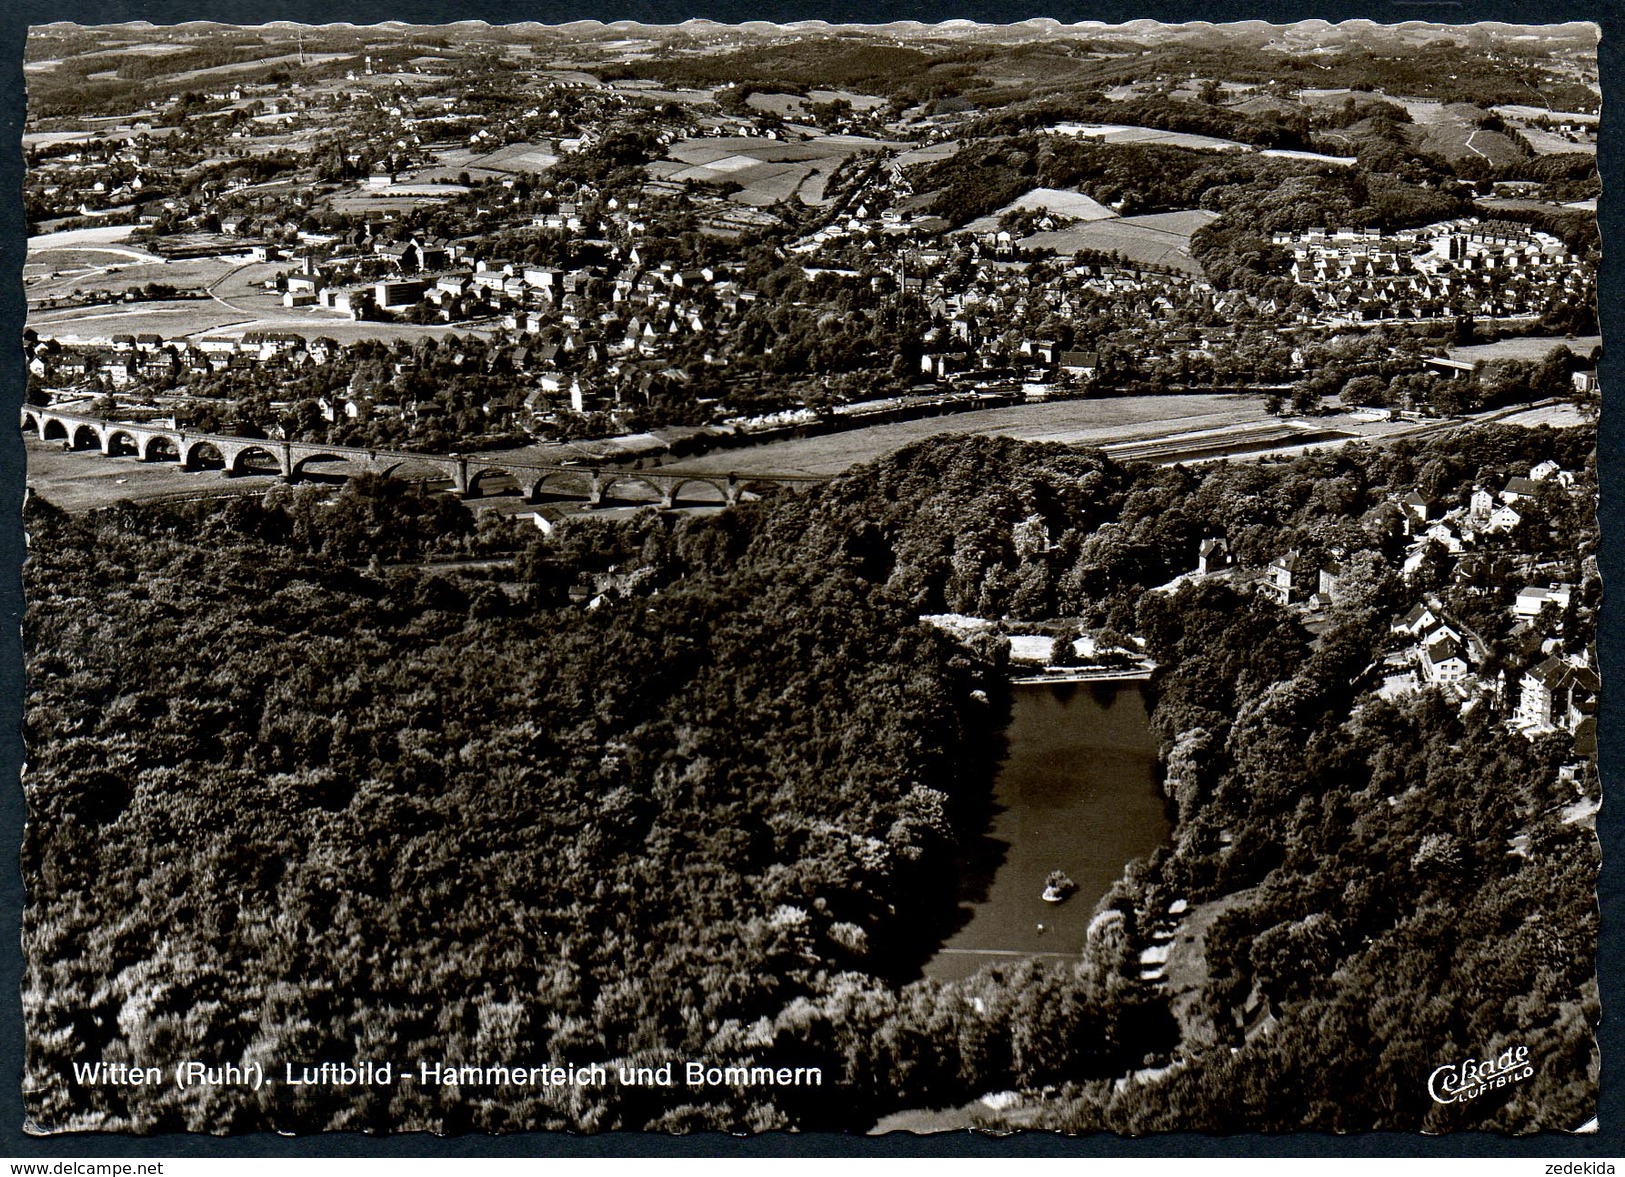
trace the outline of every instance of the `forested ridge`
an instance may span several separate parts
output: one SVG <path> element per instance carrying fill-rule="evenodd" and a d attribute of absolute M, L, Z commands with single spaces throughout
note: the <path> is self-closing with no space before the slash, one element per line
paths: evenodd
<path fill-rule="evenodd" d="M 1422 484 L 1441 502 L 1549 456 L 1588 480 L 1592 433 L 1488 427 L 1381 449 L 1350 446 L 1285 463 L 1125 468 L 1094 452 L 970 437 L 919 445 L 813 491 L 698 519 L 658 513 L 570 522 L 549 539 L 477 526 L 461 505 L 379 479 L 231 504 L 125 506 L 76 518 L 30 503 L 25 1100 L 37 1127 L 160 1130 L 860 1129 L 892 1108 L 962 1105 L 991 1090 L 1051 1088 L 1042 1122 L 1065 1129 L 1575 1127 L 1595 1102 L 1595 837 L 1560 817 L 1567 738 L 1509 739 L 1488 707 L 1465 716 L 1436 698 L 1377 701 L 1362 676 L 1415 591 L 1395 575 L 1392 491 Z M 984 824 L 1005 654 L 996 635 L 965 649 L 917 620 L 945 610 L 1075 623 L 1143 634 L 1159 670 L 1153 719 L 1178 820 L 1171 847 L 1135 865 L 1105 898 L 1076 964 L 1022 962 L 949 984 L 914 979 L 954 912 L 954 852 Z M 824 1088 L 208 1088 L 75 1086 L 73 1061 L 172 1064 L 186 1058 L 267 1065 L 379 1059 L 485 1063 L 714 1061 L 825 1068 Z M 1224 533 L 1245 562 L 1288 548 L 1362 554 L 1364 576 L 1318 637 L 1283 607 L 1215 581 L 1147 593 L 1190 566 L 1198 539 Z M 1139 955 L 1177 896 L 1208 915 L 1203 992 L 1187 1007 L 1140 977 Z M 1466 1107 L 1430 1104 L 1427 1072 L 1506 1042 L 1530 1045 L 1538 1076 Z M 1578 559 L 1596 544 L 1590 514 L 1557 498 L 1529 508 L 1524 548 Z M 1489 555 L 1480 593 L 1434 569 L 1429 587 L 1488 630 L 1517 581 Z M 507 550 L 516 556 L 508 588 L 413 562 Z M 1487 633 L 1510 674 L 1540 653 Z"/>

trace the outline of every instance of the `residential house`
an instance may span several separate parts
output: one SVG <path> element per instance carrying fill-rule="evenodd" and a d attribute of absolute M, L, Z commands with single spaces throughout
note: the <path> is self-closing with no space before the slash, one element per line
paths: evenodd
<path fill-rule="evenodd" d="M 1570 603 L 1573 586 L 1568 584 L 1560 584 L 1549 587 L 1530 586 L 1520 590 L 1513 607 L 1514 614 L 1523 618 L 1535 618 L 1549 604 L 1555 605 L 1559 610 L 1566 610 Z"/>
<path fill-rule="evenodd" d="M 1306 602 L 1318 584 L 1318 568 L 1306 559 L 1295 549 L 1278 557 L 1270 564 L 1265 577 L 1260 583 L 1266 591 L 1275 597 L 1280 603 L 1289 605 Z"/>
<path fill-rule="evenodd" d="M 1210 537 L 1202 540 L 1199 546 L 1196 571 L 1198 575 L 1210 575 L 1230 567 L 1232 560 L 1227 541 L 1221 537 Z"/>
<path fill-rule="evenodd" d="M 1400 497 L 1399 504 L 1406 520 L 1408 533 L 1412 522 L 1425 523 L 1431 511 L 1431 503 L 1418 491 L 1413 489 Z"/>
<path fill-rule="evenodd" d="M 1432 609 L 1425 605 L 1418 603 L 1406 614 L 1395 617 L 1391 622 L 1390 628 L 1392 633 L 1403 633 L 1416 637 L 1438 624 L 1439 619 Z"/>
<path fill-rule="evenodd" d="M 562 287 L 563 271 L 548 266 L 525 266 L 522 276 L 523 280 L 528 286 L 551 294 Z"/>
<path fill-rule="evenodd" d="M 460 298 L 470 293 L 473 288 L 473 271 L 459 270 L 437 276 L 434 289 L 444 295 L 454 298 Z"/>
<path fill-rule="evenodd" d="M 1464 644 L 1446 628 L 1442 627 L 1429 635 L 1427 641 L 1420 647 L 1419 666 L 1424 680 L 1432 684 L 1446 686 L 1463 684 L 1470 672 Z"/>
<path fill-rule="evenodd" d="M 388 279 L 376 282 L 373 287 L 373 297 L 377 306 L 386 310 L 398 310 L 408 308 L 420 301 L 429 284 L 426 280 L 412 279 Z"/>
<path fill-rule="evenodd" d="M 1341 561 L 1334 558 L 1329 560 L 1318 569 L 1316 596 L 1321 603 L 1328 605 L 1336 605 L 1341 601 L 1345 584 L 1345 570 Z"/>
<path fill-rule="evenodd" d="M 1460 554 L 1463 549 L 1462 541 L 1451 524 L 1443 520 L 1432 523 L 1423 534 L 1423 538 L 1439 543 L 1442 547 L 1453 555 Z"/>
<path fill-rule="evenodd" d="M 1537 483 L 1529 478 L 1515 476 L 1510 479 L 1500 495 L 1501 500 L 1508 505 L 1513 505 L 1520 501 L 1534 499 L 1538 490 Z"/>
<path fill-rule="evenodd" d="M 1061 371 L 1069 375 L 1085 379 L 1091 379 L 1099 372 L 1099 353 L 1082 351 L 1061 351 L 1057 357 L 1056 364 Z"/>
<path fill-rule="evenodd" d="M 1526 729 L 1537 731 L 1563 730 L 1573 732 L 1589 717 L 1594 716 L 1600 680 L 1591 666 L 1555 655 L 1525 672 L 1521 680 L 1516 723 Z"/>

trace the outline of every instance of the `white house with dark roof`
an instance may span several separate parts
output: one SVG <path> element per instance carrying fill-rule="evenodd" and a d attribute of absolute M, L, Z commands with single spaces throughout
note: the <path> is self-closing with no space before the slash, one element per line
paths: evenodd
<path fill-rule="evenodd" d="M 1588 717 L 1595 714 L 1597 693 L 1601 682 L 1591 666 L 1554 655 L 1526 672 L 1521 679 L 1516 724 L 1532 732 L 1563 730 L 1572 732 Z"/>
<path fill-rule="evenodd" d="M 1559 610 L 1567 609 L 1571 599 L 1573 586 L 1568 584 L 1559 584 L 1548 587 L 1529 586 L 1519 591 L 1513 609 L 1515 615 L 1525 618 L 1535 618 L 1549 604 L 1555 605 Z"/>
<path fill-rule="evenodd" d="M 1318 584 L 1318 568 L 1295 549 L 1273 559 L 1260 585 L 1283 605 L 1297 604 L 1305 601 L 1311 596 Z"/>
<path fill-rule="evenodd" d="M 1427 605 L 1418 603 L 1407 614 L 1396 616 L 1391 622 L 1391 632 L 1407 634 L 1414 637 L 1427 630 L 1438 623 L 1438 618 Z"/>
<path fill-rule="evenodd" d="M 1421 649 L 1419 667 L 1425 680 L 1436 685 L 1456 685 L 1462 683 L 1469 675 L 1470 669 L 1462 643 L 1445 626 L 1431 634 Z"/>
<path fill-rule="evenodd" d="M 1198 575 L 1210 575 L 1221 570 L 1229 568 L 1231 564 L 1231 554 L 1226 540 L 1221 537 L 1210 537 L 1202 540 L 1199 546 L 1196 571 Z"/>
<path fill-rule="evenodd" d="M 1500 495 L 1503 502 L 1509 505 L 1528 499 L 1532 499 L 1537 495 L 1538 484 L 1528 478 L 1515 476 L 1510 479 Z"/>
<path fill-rule="evenodd" d="M 1425 538 L 1438 543 L 1452 554 L 1460 554 L 1463 548 L 1462 541 L 1451 524 L 1442 520 L 1436 522 L 1429 526 L 1424 534 Z"/>

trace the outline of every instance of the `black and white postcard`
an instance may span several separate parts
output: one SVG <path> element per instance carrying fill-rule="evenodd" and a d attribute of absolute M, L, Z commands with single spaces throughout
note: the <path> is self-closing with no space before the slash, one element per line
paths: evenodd
<path fill-rule="evenodd" d="M 1598 815 L 1599 29 L 1595 24 L 1071 23 L 1016 23 L 34 24 L 25 43 L 25 661 L 23 1104 L 29 1134 L 899 1132 L 1584 1134 L 1598 1130 Z"/>

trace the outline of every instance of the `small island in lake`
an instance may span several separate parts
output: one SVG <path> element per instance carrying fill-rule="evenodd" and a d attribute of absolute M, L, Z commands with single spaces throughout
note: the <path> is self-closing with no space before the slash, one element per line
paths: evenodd
<path fill-rule="evenodd" d="M 1046 903 L 1059 904 L 1069 898 L 1077 889 L 1077 884 L 1063 871 L 1056 869 L 1047 876 L 1042 898 Z"/>

